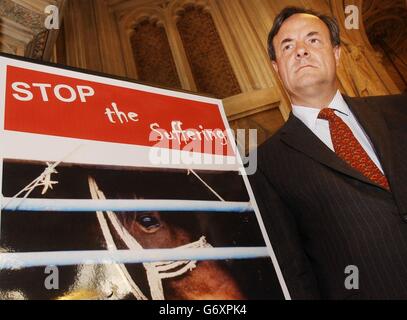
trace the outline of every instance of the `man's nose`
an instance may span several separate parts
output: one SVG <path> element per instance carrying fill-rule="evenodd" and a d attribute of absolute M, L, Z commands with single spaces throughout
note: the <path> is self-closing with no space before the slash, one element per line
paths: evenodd
<path fill-rule="evenodd" d="M 310 54 L 306 47 L 307 46 L 301 45 L 297 45 L 296 50 L 296 57 L 297 59 L 301 59 L 304 58 L 309 57 Z"/>

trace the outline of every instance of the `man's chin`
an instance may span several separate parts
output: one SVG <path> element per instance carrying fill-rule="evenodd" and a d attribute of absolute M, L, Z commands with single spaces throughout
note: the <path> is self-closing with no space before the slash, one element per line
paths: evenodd
<path fill-rule="evenodd" d="M 328 81 L 319 77 L 318 78 L 314 76 L 304 76 L 294 81 L 296 82 L 295 83 L 295 89 L 298 90 L 307 90 L 318 89 L 322 87 L 328 83 Z"/>

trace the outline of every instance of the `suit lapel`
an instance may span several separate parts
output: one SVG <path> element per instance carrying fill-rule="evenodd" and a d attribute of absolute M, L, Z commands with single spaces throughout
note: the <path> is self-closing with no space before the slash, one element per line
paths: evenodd
<path fill-rule="evenodd" d="M 376 186 L 385 190 L 387 190 L 373 182 L 358 171 L 354 169 L 339 157 L 330 149 L 308 128 L 297 118 L 291 113 L 289 118 L 281 133 L 281 140 L 286 144 L 316 161 L 336 171 L 366 183 Z"/>

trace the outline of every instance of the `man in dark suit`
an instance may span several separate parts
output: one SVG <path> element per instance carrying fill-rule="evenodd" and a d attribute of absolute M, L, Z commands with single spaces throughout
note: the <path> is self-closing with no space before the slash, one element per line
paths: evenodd
<path fill-rule="evenodd" d="M 339 29 L 335 21 L 331 18 L 301 8 L 286 8 L 277 16 L 269 36 L 269 52 L 273 65 L 290 97 L 293 110 L 286 124 L 272 137 L 258 148 L 258 170 L 251 180 L 257 202 L 291 297 L 295 299 L 380 299 L 384 298 L 407 299 L 407 97 L 402 95 L 381 97 L 353 98 L 342 96 L 338 90 L 336 71 L 340 58 L 340 46 Z"/>

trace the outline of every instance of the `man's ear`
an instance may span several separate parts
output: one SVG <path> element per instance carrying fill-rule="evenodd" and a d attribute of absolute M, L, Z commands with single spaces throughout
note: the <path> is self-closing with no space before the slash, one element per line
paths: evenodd
<path fill-rule="evenodd" d="M 277 61 L 272 60 L 271 62 L 272 62 L 273 69 L 274 69 L 277 74 L 278 74 L 278 66 L 276 62 Z"/>
<path fill-rule="evenodd" d="M 334 52 L 335 59 L 336 61 L 336 65 L 339 66 L 340 57 L 341 53 L 341 49 L 340 45 L 338 45 L 333 48 Z"/>

